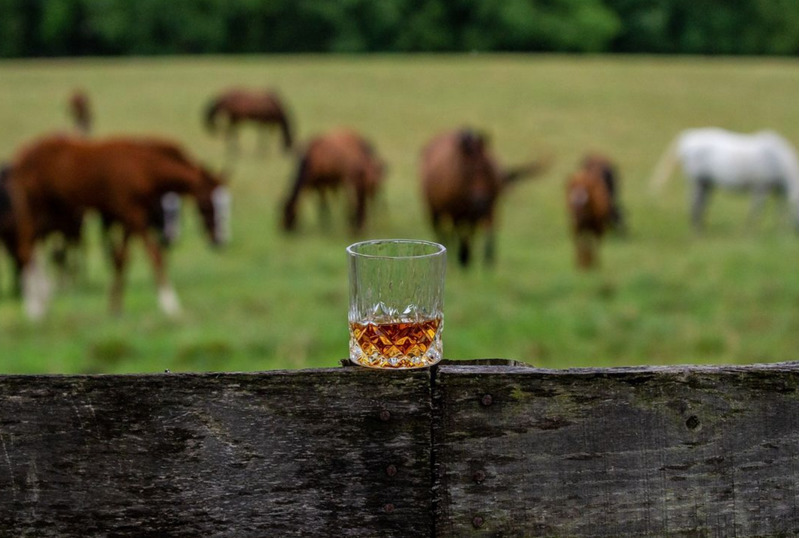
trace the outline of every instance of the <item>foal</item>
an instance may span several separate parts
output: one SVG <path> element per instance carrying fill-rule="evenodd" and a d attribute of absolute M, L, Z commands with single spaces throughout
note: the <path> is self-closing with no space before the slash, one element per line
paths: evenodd
<path fill-rule="evenodd" d="M 570 219 L 570 225 L 576 248 L 576 264 L 581 269 L 590 269 L 596 267 L 598 263 L 598 250 L 600 241 L 611 222 L 612 211 L 611 199 L 608 188 L 603 176 L 598 169 L 583 167 L 574 173 L 569 179 L 566 186 L 567 207 Z"/>
<path fill-rule="evenodd" d="M 619 234 L 623 235 L 627 233 L 627 224 L 621 204 L 619 200 L 619 177 L 616 165 L 605 155 L 598 153 L 589 153 L 583 159 L 581 166 L 585 169 L 600 176 L 605 184 L 609 199 L 609 208 L 608 225 L 610 229 Z"/>

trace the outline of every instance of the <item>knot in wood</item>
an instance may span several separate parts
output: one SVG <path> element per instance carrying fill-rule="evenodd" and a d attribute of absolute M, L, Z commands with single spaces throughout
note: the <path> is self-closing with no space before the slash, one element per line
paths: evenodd
<path fill-rule="evenodd" d="M 693 415 L 687 419 L 686 424 L 687 428 L 691 430 L 693 430 L 697 429 L 700 425 L 700 421 L 697 416 Z"/>

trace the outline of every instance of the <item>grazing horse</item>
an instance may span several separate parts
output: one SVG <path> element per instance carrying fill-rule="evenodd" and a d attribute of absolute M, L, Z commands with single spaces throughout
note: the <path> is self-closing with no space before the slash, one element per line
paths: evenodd
<path fill-rule="evenodd" d="M 33 257 L 34 245 L 44 230 L 52 228 L 54 220 L 68 216 L 78 222 L 85 211 L 94 210 L 99 213 L 106 227 L 119 226 L 122 236 L 116 239 L 109 235 L 108 240 L 114 267 L 110 298 L 111 312 L 121 313 L 124 282 L 123 278 L 128 259 L 128 248 L 131 237 L 140 237 L 149 255 L 158 289 L 159 302 L 163 311 L 169 315 L 177 315 L 180 311 L 179 299 L 167 278 L 160 244 L 151 233 L 152 212 L 164 195 L 171 192 L 191 196 L 195 201 L 211 243 L 218 245 L 227 241 L 228 195 L 222 180 L 190 160 L 179 146 L 167 142 L 121 138 L 93 141 L 54 136 L 41 139 L 20 152 L 12 164 L 8 185 L 12 200 L 17 201 L 17 255 L 23 268 L 23 292 L 28 315 L 35 319 L 44 315 L 47 301 L 45 280 Z"/>
<path fill-rule="evenodd" d="M 52 259 L 62 273 L 66 273 L 73 253 L 79 252 L 81 246 L 84 211 L 42 215 L 42 219 L 34 232 L 36 241 L 43 241 L 54 235 L 59 241 L 53 246 Z M 14 295 L 18 297 L 22 294 L 22 261 L 17 255 L 18 230 L 17 218 L 6 181 L 12 171 L 10 165 L 4 164 L 0 169 L 0 243 L 4 245 L 14 264 Z M 154 204 L 148 210 L 148 226 L 156 233 L 162 247 L 169 247 L 176 242 L 180 234 L 180 214 L 181 202 L 180 195 L 174 192 L 167 192 Z M 109 244 L 109 236 L 114 222 L 106 217 L 101 217 L 102 230 L 106 243 Z M 153 149 L 158 149 L 160 142 L 141 140 L 143 144 L 153 143 Z"/>
<path fill-rule="evenodd" d="M 566 192 L 567 206 L 571 229 L 576 248 L 576 262 L 578 267 L 582 269 L 591 269 L 598 264 L 598 250 L 600 241 L 605 232 L 613 223 L 613 209 L 612 198 L 602 168 L 584 166 L 571 175 L 566 184 Z"/>
<path fill-rule="evenodd" d="M 92 126 L 92 118 L 93 120 L 88 94 L 82 90 L 75 90 L 71 95 L 68 104 L 69 111 L 75 126 L 78 132 L 85 136 L 89 136 Z"/>
<path fill-rule="evenodd" d="M 713 187 L 719 187 L 736 191 L 752 191 L 753 197 L 750 215 L 751 220 L 758 217 L 767 195 L 771 193 L 785 197 L 788 202 L 789 217 L 796 232 L 798 224 L 798 165 L 797 154 L 788 141 L 772 131 L 762 131 L 752 134 L 740 134 L 717 128 L 686 129 L 676 137 L 659 160 L 650 182 L 654 190 L 660 188 L 671 175 L 678 160 L 682 164 L 683 170 L 691 185 L 691 222 L 697 231 L 702 230 L 704 213 Z"/>
<path fill-rule="evenodd" d="M 297 206 L 301 193 L 315 190 L 319 198 L 321 222 L 326 225 L 329 218 L 327 196 L 328 192 L 335 192 L 343 188 L 347 195 L 351 227 L 354 233 L 362 231 L 365 225 L 368 204 L 377 196 L 384 178 L 385 166 L 373 147 L 363 136 L 352 130 L 344 128 L 338 128 L 318 136 L 309 142 L 300 158 L 290 191 L 284 204 L 283 219 L 283 228 L 287 231 L 295 230 L 297 219 Z"/>
<path fill-rule="evenodd" d="M 619 177 L 616 165 L 606 156 L 598 153 L 588 153 L 582 160 L 581 167 L 599 175 L 605 184 L 609 199 L 609 209 L 608 224 L 610 229 L 618 233 L 624 235 L 627 231 L 627 226 L 623 211 L 619 199 Z"/>
<path fill-rule="evenodd" d="M 486 136 L 481 132 L 466 128 L 439 134 L 423 148 L 420 171 L 422 190 L 434 231 L 442 242 L 446 242 L 446 236 L 455 233 L 459 244 L 458 260 L 463 267 L 469 266 L 471 255 L 471 243 L 477 229 L 483 229 L 485 233 L 485 263 L 490 264 L 494 262 L 495 208 L 499 197 L 508 186 L 524 177 L 538 175 L 549 167 L 549 158 L 539 160 L 513 168 L 502 169 L 491 150 Z"/>
<path fill-rule="evenodd" d="M 237 132 L 240 122 L 253 122 L 268 129 L 275 126 L 279 127 L 282 133 L 284 149 L 288 151 L 292 148 L 293 142 L 292 131 L 288 115 L 282 101 L 274 91 L 268 90 L 257 91 L 240 88 L 233 88 L 222 93 L 216 97 L 208 104 L 205 114 L 205 124 L 210 133 L 215 132 L 218 126 L 218 117 L 223 115 L 227 119 L 225 134 L 228 144 L 228 154 L 238 151 Z M 262 137 L 262 144 L 266 143 Z"/>

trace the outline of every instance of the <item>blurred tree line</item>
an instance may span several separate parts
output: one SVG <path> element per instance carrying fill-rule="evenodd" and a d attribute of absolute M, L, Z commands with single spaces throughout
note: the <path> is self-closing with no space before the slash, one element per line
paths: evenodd
<path fill-rule="evenodd" d="M 159 0 L 0 0 L 0 57 L 189 54 L 216 53 L 522 51 L 554 52 L 767 55 L 798 55 L 798 0 Z"/>

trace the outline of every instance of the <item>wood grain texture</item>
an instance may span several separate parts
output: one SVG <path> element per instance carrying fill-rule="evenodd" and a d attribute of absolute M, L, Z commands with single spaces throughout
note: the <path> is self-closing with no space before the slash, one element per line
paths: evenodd
<path fill-rule="evenodd" d="M 544 371 L 531 368 L 441 367 L 436 374 L 435 397 L 436 532 L 438 536 L 775 536 L 798 536 L 798 363 L 765 366 L 718 368 L 660 368 Z"/>
<path fill-rule="evenodd" d="M 511 361 L 490 360 L 446 362 L 431 370 L 387 372 L 356 368 L 239 374 L 175 374 L 132 376 L 0 376 L 0 536 L 680 536 L 797 536 L 798 526 L 798 363 L 745 367 L 540 370 Z"/>
<path fill-rule="evenodd" d="M 430 375 L 428 371 L 398 373 L 340 369 L 256 374 L 116 376 L 0 376 L 0 536 L 431 536 L 432 523 L 431 505 L 430 422 Z"/>

